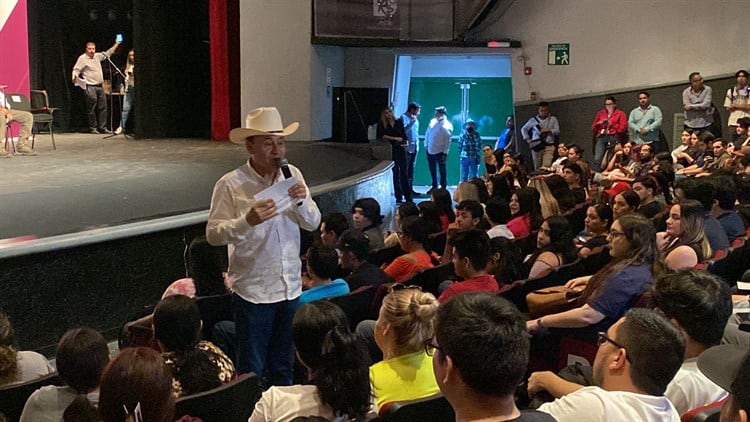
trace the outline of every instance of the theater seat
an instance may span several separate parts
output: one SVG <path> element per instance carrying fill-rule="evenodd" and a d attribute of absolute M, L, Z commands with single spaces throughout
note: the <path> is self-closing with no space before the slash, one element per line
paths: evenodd
<path fill-rule="evenodd" d="M 327 299 L 341 308 L 347 316 L 351 329 L 354 330 L 359 322 L 364 320 L 377 318 L 377 312 L 373 313 L 371 307 L 376 294 L 379 288 L 375 286 L 364 286 L 348 294 Z"/>
<path fill-rule="evenodd" d="M 0 387 L 0 412 L 4 414 L 9 422 L 13 422 L 18 421 L 20 417 L 26 402 L 32 393 L 43 386 L 52 385 L 60 386 L 64 384 L 56 372 L 43 377 L 23 383 L 9 386 Z"/>
<path fill-rule="evenodd" d="M 432 293 L 436 298 L 439 295 L 438 290 L 439 285 L 444 281 L 449 280 L 456 280 L 457 276 L 455 275 L 453 263 L 449 262 L 435 267 L 422 270 L 417 273 L 408 280 L 404 281 L 404 284 L 413 284 L 421 287 L 422 291 Z"/>
<path fill-rule="evenodd" d="M 378 250 L 373 252 L 368 256 L 367 261 L 371 263 L 376 266 L 381 267 L 389 264 L 398 257 L 404 254 L 404 251 L 402 250 L 400 245 L 394 245 L 394 246 L 382 248 Z"/>
<path fill-rule="evenodd" d="M 438 395 L 420 399 L 387 403 L 380 411 L 380 417 L 374 420 L 385 422 L 408 422 L 417 421 L 440 422 L 451 422 L 455 421 L 455 413 L 446 398 L 441 395 Z"/>
<path fill-rule="evenodd" d="M 687 412 L 681 416 L 681 422 L 718 422 L 721 408 L 726 399 L 712 403 L 708 405 L 696 408 Z"/>
<path fill-rule="evenodd" d="M 258 386 L 258 379 L 254 373 L 241 375 L 233 381 L 211 390 L 179 398 L 176 402 L 175 409 L 176 419 L 186 415 L 206 421 L 219 421 L 234 422 L 247 421 L 252 413 L 255 403 L 259 400 L 261 392 Z"/>

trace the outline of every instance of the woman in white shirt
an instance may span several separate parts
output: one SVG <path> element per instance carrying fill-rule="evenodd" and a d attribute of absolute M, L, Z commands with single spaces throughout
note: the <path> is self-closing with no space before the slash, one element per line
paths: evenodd
<path fill-rule="evenodd" d="M 266 391 L 256 405 L 249 422 L 267 421 L 282 422 L 289 421 L 300 416 L 320 416 L 330 420 L 347 420 L 363 418 L 370 406 L 369 358 L 366 350 L 360 339 L 350 331 L 347 317 L 339 307 L 328 301 L 322 300 L 305 304 L 296 312 L 293 322 L 293 337 L 298 359 L 308 369 L 309 385 L 275 386 Z"/>

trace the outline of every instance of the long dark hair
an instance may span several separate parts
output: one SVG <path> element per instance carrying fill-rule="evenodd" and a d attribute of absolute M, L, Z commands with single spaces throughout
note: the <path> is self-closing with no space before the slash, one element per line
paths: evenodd
<path fill-rule="evenodd" d="M 370 407 L 369 358 L 366 349 L 360 339 L 350 331 L 347 317 L 339 307 L 329 301 L 321 300 L 303 305 L 296 313 L 293 320 L 293 337 L 298 356 L 302 362 L 310 370 L 310 380 L 318 389 L 322 401 L 331 407 L 337 416 L 346 416 L 351 419 L 362 419 Z"/>
<path fill-rule="evenodd" d="M 527 262 L 533 265 L 538 256 L 545 252 L 551 252 L 557 255 L 561 256 L 561 260 L 560 265 L 572 262 L 576 259 L 577 251 L 573 242 L 574 235 L 572 227 L 567 219 L 561 216 L 551 216 L 545 220 L 550 228 L 550 243 L 542 248 L 537 250 Z"/>
<path fill-rule="evenodd" d="M 491 197 L 495 198 L 499 198 L 508 203 L 511 197 L 514 190 L 512 176 L 512 173 L 508 172 L 503 172 L 505 173 L 492 175 L 489 180 L 492 185 L 492 192 Z M 509 180 L 508 175 L 512 177 Z"/>
<path fill-rule="evenodd" d="M 529 214 L 531 223 L 532 230 L 535 231 L 539 229 L 543 221 L 541 213 L 541 208 L 539 203 L 540 195 L 537 190 L 529 187 L 525 187 L 515 191 L 515 195 L 517 196 L 519 204 L 519 213 L 515 216 L 521 216 Z"/>
<path fill-rule="evenodd" d="M 490 259 L 495 267 L 494 276 L 499 285 L 510 284 L 515 281 L 524 279 L 528 276 L 528 271 L 523 264 L 523 258 L 521 250 L 510 240 L 504 237 L 496 237 L 489 240 Z"/>
<path fill-rule="evenodd" d="M 601 291 L 601 287 L 626 267 L 633 265 L 649 265 L 654 279 L 665 273 L 666 269 L 656 242 L 656 230 L 647 218 L 639 214 L 632 213 L 622 216 L 616 220 L 621 225 L 623 233 L 630 243 L 630 248 L 627 256 L 615 258 L 603 268 L 592 276 L 578 302 L 580 306 L 585 304 L 589 298 L 595 296 Z"/>
<path fill-rule="evenodd" d="M 433 201 L 437 207 L 441 214 L 447 215 L 450 222 L 453 223 L 455 220 L 455 214 L 453 209 L 453 205 L 452 198 L 450 192 L 442 188 L 433 190 L 431 194 Z"/>
<path fill-rule="evenodd" d="M 420 216 L 424 221 L 430 234 L 439 233 L 442 231 L 442 225 L 440 219 L 440 210 L 437 205 L 433 202 L 429 201 L 419 202 L 418 207 L 420 211 Z M 454 215 L 454 221 L 455 219 L 455 213 Z"/>
<path fill-rule="evenodd" d="M 197 297 L 218 295 L 227 293 L 227 289 L 224 283 L 224 274 L 225 266 L 221 258 L 221 253 L 227 253 L 223 247 L 216 247 L 209 244 L 204 236 L 200 236 L 193 239 L 188 248 L 186 256 L 188 275 L 193 279 Z"/>

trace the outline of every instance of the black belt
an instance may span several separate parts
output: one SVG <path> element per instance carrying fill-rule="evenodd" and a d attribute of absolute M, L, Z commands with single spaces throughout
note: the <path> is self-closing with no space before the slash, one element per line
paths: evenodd
<path fill-rule="evenodd" d="M 87 87 L 102 87 L 102 84 L 87 84 Z"/>

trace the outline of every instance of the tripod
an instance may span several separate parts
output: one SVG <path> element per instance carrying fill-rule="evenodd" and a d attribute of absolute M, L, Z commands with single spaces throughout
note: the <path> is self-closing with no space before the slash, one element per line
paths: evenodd
<path fill-rule="evenodd" d="M 114 76 L 112 70 L 113 68 L 122 79 L 123 83 L 124 83 L 126 77 L 124 73 L 113 63 L 109 55 L 105 55 L 109 64 L 110 70 L 110 74 L 112 77 L 112 82 L 110 86 L 109 105 L 108 103 L 109 111 L 109 123 L 110 129 L 113 133 L 103 137 L 103 140 L 111 138 L 118 135 L 114 133 L 114 127 L 113 121 L 114 115 L 113 109 L 114 97 Z M 128 136 L 123 133 L 122 134 L 127 140 Z M 122 114 L 122 105 L 119 110 Z"/>

